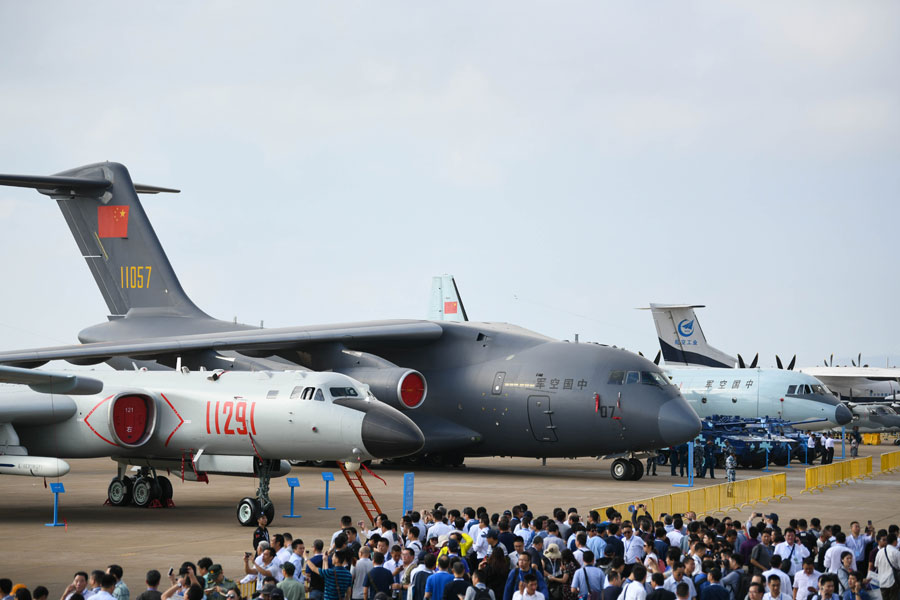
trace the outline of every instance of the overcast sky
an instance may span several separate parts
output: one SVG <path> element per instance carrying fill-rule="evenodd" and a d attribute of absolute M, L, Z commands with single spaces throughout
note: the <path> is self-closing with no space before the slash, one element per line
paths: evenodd
<path fill-rule="evenodd" d="M 471 319 L 511 322 L 556 337 L 597 341 L 655 354 L 658 347 L 650 314 L 633 309 L 651 302 L 702 302 L 701 323 L 712 344 L 730 353 L 762 354 L 762 365 L 797 352 L 799 365 L 818 364 L 831 352 L 844 359 L 862 352 L 866 362 L 900 361 L 898 243 L 900 175 L 900 4 L 893 2 L 318 2 L 0 2 L 0 173 L 48 174 L 105 159 L 125 163 L 137 182 L 181 188 L 181 195 L 147 196 L 143 201 L 184 287 L 199 306 L 216 317 L 280 326 L 390 318 L 426 318 L 431 275 L 454 273 Z M 54 202 L 30 190 L 0 187 L 0 250 L 4 274 L 0 297 L 0 350 L 71 343 L 80 328 L 105 320 L 107 310 Z"/>

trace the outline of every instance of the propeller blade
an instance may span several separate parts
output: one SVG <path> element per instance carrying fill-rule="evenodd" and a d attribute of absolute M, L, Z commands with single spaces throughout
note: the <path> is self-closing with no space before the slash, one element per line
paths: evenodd
<path fill-rule="evenodd" d="M 642 357 L 644 357 L 643 353 L 640 351 L 638 351 L 638 355 Z"/>
<path fill-rule="evenodd" d="M 742 369 L 746 368 L 744 361 L 739 352 L 737 356 L 738 362 L 738 366 L 741 370 Z"/>
<path fill-rule="evenodd" d="M 870 365 L 866 364 L 862 366 L 865 368 L 868 368 L 869 366 Z"/>
<path fill-rule="evenodd" d="M 787 370 L 792 371 L 796 363 L 796 354 L 795 354 L 789 364 L 787 368 Z"/>
<path fill-rule="evenodd" d="M 827 359 L 823 359 L 824 366 L 827 367 L 829 366 L 828 363 Z"/>
<path fill-rule="evenodd" d="M 833 352 L 830 356 L 829 363 L 827 366 L 833 366 Z"/>
<path fill-rule="evenodd" d="M 858 366 L 857 365 L 857 363 L 852 359 L 851 358 L 851 362 L 854 367 Z"/>
<path fill-rule="evenodd" d="M 750 368 L 756 368 L 758 361 L 759 356 L 758 351 L 751 363 Z"/>
<path fill-rule="evenodd" d="M 779 369 L 783 369 L 783 365 L 781 360 L 779 356 L 777 354 L 776 356 L 776 360 L 777 368 Z"/>
<path fill-rule="evenodd" d="M 658 366 L 660 362 L 661 356 L 661 350 L 659 350 L 656 355 L 653 362 L 654 362 L 654 364 Z"/>
<path fill-rule="evenodd" d="M 861 357 L 861 353 L 858 354 L 857 365 L 862 365 Z"/>

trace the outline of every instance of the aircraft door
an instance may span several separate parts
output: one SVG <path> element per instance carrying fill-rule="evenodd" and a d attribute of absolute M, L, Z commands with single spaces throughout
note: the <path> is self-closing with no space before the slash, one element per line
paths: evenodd
<path fill-rule="evenodd" d="M 529 423 L 532 433 L 536 440 L 544 442 L 554 442 L 558 440 L 556 428 L 552 421 L 553 412 L 551 408 L 549 396 L 528 396 L 528 411 Z"/>

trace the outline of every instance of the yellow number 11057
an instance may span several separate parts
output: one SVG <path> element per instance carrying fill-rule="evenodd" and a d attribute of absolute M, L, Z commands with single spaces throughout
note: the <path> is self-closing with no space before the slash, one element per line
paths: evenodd
<path fill-rule="evenodd" d="M 149 288 L 149 284 L 152 268 L 151 266 L 120 266 L 120 280 L 121 288 L 126 289 L 140 289 Z"/>

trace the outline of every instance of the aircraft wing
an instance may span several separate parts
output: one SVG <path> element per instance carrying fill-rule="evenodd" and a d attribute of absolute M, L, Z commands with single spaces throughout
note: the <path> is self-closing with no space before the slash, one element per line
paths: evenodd
<path fill-rule="evenodd" d="M 0 383 L 7 383 L 27 385 L 38 392 L 60 394 L 95 394 L 101 392 L 103 388 L 103 382 L 93 378 L 70 373 L 55 373 L 0 365 Z"/>
<path fill-rule="evenodd" d="M 254 356 L 273 355 L 282 351 L 299 350 L 320 344 L 339 343 L 350 349 L 365 350 L 375 346 L 394 345 L 418 345 L 438 339 L 444 331 L 440 325 L 427 321 L 412 321 L 398 320 L 363 323 L 230 331 L 189 335 L 148 338 L 111 342 L 102 342 L 4 352 L 0 352 L 0 364 L 29 366 L 34 367 L 53 360 L 64 360 L 77 364 L 94 364 L 119 356 L 148 359 L 206 351 L 236 351 Z"/>
<path fill-rule="evenodd" d="M 797 370 L 819 379 L 828 386 L 829 380 L 837 382 L 847 382 L 851 380 L 857 380 L 861 381 L 868 380 L 900 380 L 900 368 L 854 367 L 805 367 Z"/>

